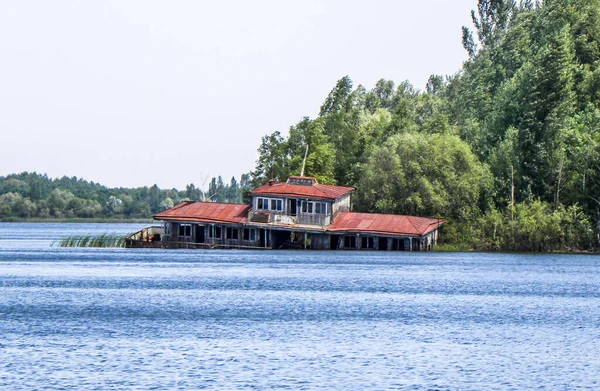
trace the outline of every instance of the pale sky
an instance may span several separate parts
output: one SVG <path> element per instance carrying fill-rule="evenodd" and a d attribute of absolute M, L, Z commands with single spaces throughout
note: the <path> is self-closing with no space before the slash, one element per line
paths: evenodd
<path fill-rule="evenodd" d="M 284 134 L 304 116 L 316 117 L 320 106 L 337 80 L 346 75 L 369 90 L 378 79 L 408 80 L 422 90 L 430 74 L 454 74 L 468 57 L 461 45 L 461 25 L 470 25 L 470 10 L 476 7 L 476 0 L 366 1 L 196 1 L 190 0 L 140 1 L 7 1 L 0 1 L 0 175 L 25 171 L 45 172 L 51 177 L 76 176 L 111 187 L 133 187 L 156 184 L 162 188 L 182 188 L 192 182 L 201 188 L 207 177 L 222 175 L 226 182 L 254 168 L 261 136 L 279 129 Z"/>

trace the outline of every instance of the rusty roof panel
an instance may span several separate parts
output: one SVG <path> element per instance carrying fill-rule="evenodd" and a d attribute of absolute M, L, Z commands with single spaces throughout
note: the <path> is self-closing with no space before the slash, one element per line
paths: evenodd
<path fill-rule="evenodd" d="M 246 224 L 248 213 L 250 209 L 250 205 L 238 204 L 215 203 L 209 202 L 200 202 L 184 201 L 176 206 L 154 215 L 154 219 L 163 220 L 190 221 L 217 223 L 239 223 Z"/>
<path fill-rule="evenodd" d="M 340 212 L 326 230 L 328 232 L 344 232 L 407 236 L 421 236 L 427 234 L 446 222 L 444 219 L 436 219 L 402 215 L 379 214 L 346 212 Z M 174 207 L 154 215 L 154 219 L 163 220 L 233 224 L 246 224 L 248 215 L 251 208 L 249 205 L 185 201 Z"/>
<path fill-rule="evenodd" d="M 254 195 L 288 196 L 302 198 L 313 198 L 335 200 L 340 198 L 356 190 L 352 187 L 339 186 L 319 184 L 313 184 L 312 186 L 289 184 L 286 182 L 271 182 L 255 189 L 251 192 Z"/>
<path fill-rule="evenodd" d="M 421 236 L 427 234 L 446 222 L 446 220 L 402 215 L 378 214 L 366 213 L 344 212 L 340 212 L 333 222 L 327 229 L 328 232 L 353 232 L 368 233 L 390 235 L 417 236 Z"/>

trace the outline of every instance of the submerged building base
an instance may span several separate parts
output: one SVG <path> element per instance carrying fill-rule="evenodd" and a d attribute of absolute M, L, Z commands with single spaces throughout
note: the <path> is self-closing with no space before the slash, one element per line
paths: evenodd
<path fill-rule="evenodd" d="M 128 237 L 126 241 L 126 247 L 131 248 L 209 249 L 258 249 L 262 250 L 283 249 L 340 250 L 404 251 L 418 251 L 431 250 L 437 242 L 437 229 L 422 236 L 410 236 L 380 235 L 363 232 L 350 232 L 339 233 L 319 232 L 295 229 L 248 227 L 224 224 L 184 223 L 166 222 L 164 227 L 148 227 Z"/>

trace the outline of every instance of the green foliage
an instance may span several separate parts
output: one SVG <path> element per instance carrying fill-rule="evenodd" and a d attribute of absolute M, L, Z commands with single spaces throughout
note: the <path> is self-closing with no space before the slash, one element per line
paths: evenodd
<path fill-rule="evenodd" d="M 263 138 L 254 175 L 257 183 L 263 183 L 272 176 L 283 181 L 289 174 L 299 174 L 306 143 L 310 145 L 307 175 L 316 176 L 322 182 L 357 187 L 356 210 L 444 216 L 450 219 L 444 233 L 456 246 L 480 238 L 484 248 L 522 250 L 549 250 L 590 247 L 586 229 L 600 218 L 600 0 L 554 0 L 550 1 L 478 0 L 472 13 L 473 28 L 463 27 L 462 42 L 470 57 L 454 76 L 431 75 L 423 92 L 404 81 L 397 86 L 392 81 L 380 79 L 370 91 L 359 85 L 352 91 L 353 84 L 348 75 L 340 79 L 325 100 L 316 119 L 305 118 L 291 128 L 287 138 L 278 132 Z M 498 227 L 506 224 L 505 208 L 516 205 L 511 219 L 511 241 L 487 231 L 481 226 Z M 539 227 L 533 223 L 539 217 Z"/>
<path fill-rule="evenodd" d="M 590 148 L 582 146 L 595 138 L 596 128 L 576 125 L 583 112 L 591 113 L 598 106 L 596 73 L 599 63 L 600 1 L 578 1 L 556 0 L 535 6 L 530 2 L 522 2 L 518 5 L 507 2 L 479 1 L 474 21 L 483 45 L 466 63 L 459 77 L 454 78 L 449 94 L 453 99 L 448 102 L 450 121 L 458 124 L 461 136 L 469 142 L 483 161 L 489 164 L 496 179 L 497 191 L 496 206 L 502 206 L 510 196 L 509 191 L 514 184 L 516 202 L 538 197 L 557 206 L 564 201 L 580 203 L 587 214 L 597 213 L 596 206 L 583 198 L 595 196 L 587 193 L 582 197 L 572 190 L 575 186 L 585 189 L 580 172 L 587 171 L 583 158 L 577 155 L 585 150 L 588 155 Z M 588 174 L 585 181 L 597 181 Z"/>
<path fill-rule="evenodd" d="M 551 204 L 538 200 L 517 204 L 512 212 L 510 208 L 502 212 L 493 209 L 476 221 L 476 225 L 478 232 L 473 243 L 474 248 L 482 250 L 535 251 L 570 251 L 580 249 L 591 249 L 594 245 L 594 235 L 592 226 L 580 207 L 576 206 L 566 207 L 561 206 L 555 209 Z"/>
<path fill-rule="evenodd" d="M 271 178 L 285 178 L 290 174 L 287 170 L 287 159 L 288 161 L 287 147 L 284 139 L 279 131 L 276 131 L 271 134 L 262 137 L 261 144 L 258 150 L 259 156 L 255 170 L 252 174 L 256 181 L 255 185 L 266 181 Z"/>
<path fill-rule="evenodd" d="M 320 115 L 323 116 L 329 114 L 337 113 L 345 109 L 347 104 L 348 98 L 352 90 L 352 80 L 347 76 L 345 76 L 337 82 L 335 87 L 330 93 L 321 107 L 320 111 Z"/>
<path fill-rule="evenodd" d="M 5 177 L 0 176 L 0 220 L 9 221 L 20 219 L 100 219 L 104 218 L 121 219 L 151 218 L 153 214 L 174 206 L 184 199 L 202 200 L 210 198 L 192 183 L 187 186 L 185 192 L 172 189 L 162 190 L 156 185 L 134 189 L 116 188 L 110 189 L 96 183 L 86 181 L 77 177 L 52 179 L 45 175 L 24 172 L 20 174 L 12 174 Z M 230 184 L 224 185 L 222 179 L 212 179 L 215 184 L 219 183 L 219 197 L 213 197 L 212 201 L 241 202 L 243 193 L 249 189 L 251 178 L 246 174 L 242 177 L 243 187 L 233 177 Z"/>
<path fill-rule="evenodd" d="M 103 234 L 98 235 L 76 235 L 67 237 L 62 239 L 55 244 L 59 247 L 98 247 L 102 248 L 117 247 L 125 247 L 126 239 L 129 235 Z"/>
<path fill-rule="evenodd" d="M 478 202 L 482 193 L 487 192 L 491 184 L 491 178 L 488 171 L 471 151 L 468 145 L 457 136 L 446 134 L 404 133 L 389 138 L 384 145 L 374 148 L 362 170 L 356 205 L 359 209 L 387 213 L 432 216 L 442 216 L 463 221 L 478 215 Z"/>

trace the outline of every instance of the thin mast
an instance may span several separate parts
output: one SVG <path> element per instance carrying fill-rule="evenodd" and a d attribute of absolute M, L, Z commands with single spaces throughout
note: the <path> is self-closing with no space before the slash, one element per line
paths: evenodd
<path fill-rule="evenodd" d="M 307 144 L 303 161 L 302 168 L 300 175 L 302 177 L 304 176 L 304 172 L 306 160 L 307 159 L 308 149 L 309 148 L 308 144 Z"/>

